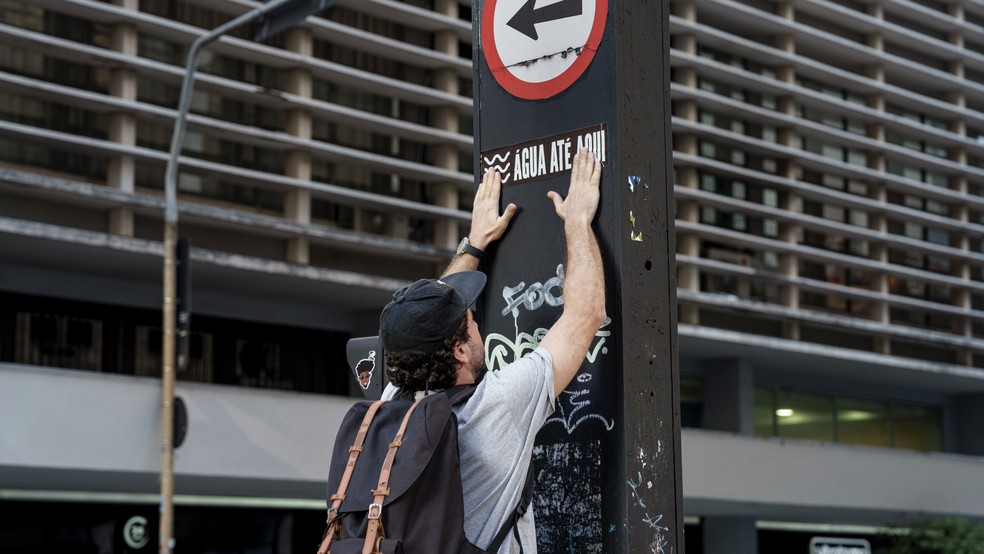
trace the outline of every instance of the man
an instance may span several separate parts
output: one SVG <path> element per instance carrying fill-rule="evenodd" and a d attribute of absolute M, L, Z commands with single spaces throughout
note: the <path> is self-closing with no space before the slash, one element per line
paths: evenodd
<path fill-rule="evenodd" d="M 567 247 L 563 313 L 534 351 L 496 372 L 485 375 L 471 399 L 455 408 L 458 423 L 466 537 L 479 548 L 487 548 L 505 521 L 512 517 L 521 497 L 532 454 L 535 435 L 554 409 L 554 401 L 578 372 L 590 344 L 605 319 L 603 270 L 598 244 L 591 226 L 599 202 L 601 165 L 589 151 L 583 149 L 575 156 L 567 199 L 552 191 L 548 195 L 563 223 Z M 485 371 L 484 343 L 470 308 L 485 285 L 485 275 L 475 271 L 483 250 L 504 233 L 517 208 L 511 204 L 499 215 L 501 180 L 498 172 L 487 172 L 476 194 L 469 238 L 470 248 L 458 253 L 440 280 L 421 280 L 398 292 L 384 309 L 380 319 L 380 335 L 391 385 L 384 392 L 384 400 L 411 391 L 419 395 L 457 385 L 475 383 Z M 536 540 L 532 509 L 516 524 L 524 553 L 536 553 Z M 498 552 L 513 554 L 522 550 L 511 532 Z"/>

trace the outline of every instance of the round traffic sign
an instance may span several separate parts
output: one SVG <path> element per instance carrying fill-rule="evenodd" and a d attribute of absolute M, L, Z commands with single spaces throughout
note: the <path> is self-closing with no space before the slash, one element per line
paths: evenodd
<path fill-rule="evenodd" d="M 545 99 L 564 91 L 580 77 L 590 64 L 601 42 L 608 13 L 608 0 L 530 0 L 486 0 L 482 14 L 481 41 L 486 61 L 496 81 L 512 95 L 525 99 Z"/>

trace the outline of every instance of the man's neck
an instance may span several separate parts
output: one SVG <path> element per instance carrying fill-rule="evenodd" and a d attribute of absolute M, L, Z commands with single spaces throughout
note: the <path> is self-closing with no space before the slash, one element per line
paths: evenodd
<path fill-rule="evenodd" d="M 474 384 L 476 381 L 474 376 L 471 371 L 466 370 L 462 368 L 458 370 L 457 379 L 455 383 L 456 387 L 458 385 Z"/>

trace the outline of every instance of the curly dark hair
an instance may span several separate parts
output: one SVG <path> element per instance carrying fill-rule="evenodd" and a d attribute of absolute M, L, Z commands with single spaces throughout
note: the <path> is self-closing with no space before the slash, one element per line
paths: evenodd
<path fill-rule="evenodd" d="M 466 313 L 455 331 L 435 353 L 428 355 L 413 353 L 385 353 L 386 374 L 391 383 L 405 391 L 417 391 L 445 389 L 455 385 L 457 378 L 458 361 L 454 358 L 453 349 L 457 343 L 468 341 L 468 317 Z"/>

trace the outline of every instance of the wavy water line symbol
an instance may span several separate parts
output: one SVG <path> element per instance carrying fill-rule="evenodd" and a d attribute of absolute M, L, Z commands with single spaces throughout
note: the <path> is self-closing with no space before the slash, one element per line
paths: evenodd
<path fill-rule="evenodd" d="M 493 170 L 500 172 L 501 177 L 501 182 L 504 184 L 510 180 L 511 174 L 511 162 L 509 162 L 510 152 L 505 152 L 507 153 L 494 155 L 490 158 L 483 155 L 483 160 L 486 166 L 486 171 Z"/>
<path fill-rule="evenodd" d="M 483 157 L 485 163 L 490 165 L 497 162 L 502 163 L 507 162 L 511 153 L 510 152 L 506 152 L 502 154 L 496 154 L 491 157 L 493 158 Z"/>

